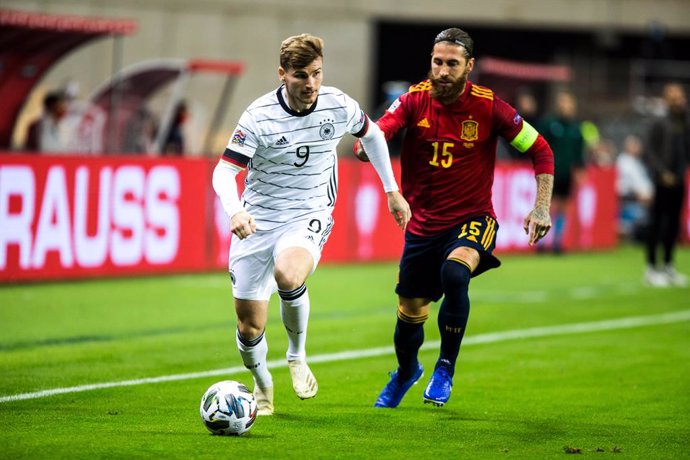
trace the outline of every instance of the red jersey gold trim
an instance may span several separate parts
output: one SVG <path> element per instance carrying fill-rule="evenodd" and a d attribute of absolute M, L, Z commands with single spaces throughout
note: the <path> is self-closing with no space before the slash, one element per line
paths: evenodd
<path fill-rule="evenodd" d="M 430 80 L 426 80 L 410 87 L 409 90 L 410 93 L 424 91 L 430 91 L 431 89 L 431 84 Z"/>
<path fill-rule="evenodd" d="M 493 100 L 494 96 L 494 94 L 492 90 L 472 84 L 470 91 L 470 94 L 474 96 L 479 97 L 485 98 L 491 100 Z"/>

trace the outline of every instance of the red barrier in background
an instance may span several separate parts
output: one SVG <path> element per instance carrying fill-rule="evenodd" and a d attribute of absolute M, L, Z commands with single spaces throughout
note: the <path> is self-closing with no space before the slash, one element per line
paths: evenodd
<path fill-rule="evenodd" d="M 574 192 L 574 199 L 566 208 L 566 226 L 564 236 L 564 249 L 569 250 L 586 250 L 612 248 L 617 244 L 618 201 L 615 190 L 615 171 L 613 167 L 603 168 L 589 167 L 582 182 Z M 530 251 L 535 249 L 529 246 L 527 236 L 523 229 L 523 220 L 533 207 L 536 195 L 536 184 L 533 171 L 529 165 L 500 164 L 496 167 L 493 191 L 493 201 L 499 225 L 496 253 L 508 251 Z M 548 235 L 544 246 L 550 245 Z"/>
<path fill-rule="evenodd" d="M 226 268 L 229 244 L 229 221 L 213 192 L 210 179 L 217 160 L 195 159 L 154 159 L 131 157 L 95 157 L 27 156 L 0 154 L 0 282 L 197 271 Z M 397 261 L 402 249 L 403 235 L 390 215 L 380 182 L 371 165 L 341 157 L 339 167 L 339 197 L 334 213 L 335 227 L 324 250 L 322 262 Z M 595 250 L 616 246 L 617 202 L 614 188 L 615 174 L 612 168 L 589 168 L 575 200 L 570 206 L 565 245 L 568 250 Z M 494 202 L 500 226 L 496 253 L 531 251 L 521 221 L 534 204 L 535 180 L 530 166 L 498 164 L 493 188 Z M 687 203 L 684 208 L 683 233 L 686 241 L 690 232 L 690 214 Z M 394 159 L 394 171 L 399 178 L 399 163 Z"/>
<path fill-rule="evenodd" d="M 208 215 L 206 201 L 209 180 L 207 160 L 164 160 L 105 157 L 56 157 L 3 155 L 0 159 L 0 281 L 57 279 L 209 269 L 206 244 Z"/>

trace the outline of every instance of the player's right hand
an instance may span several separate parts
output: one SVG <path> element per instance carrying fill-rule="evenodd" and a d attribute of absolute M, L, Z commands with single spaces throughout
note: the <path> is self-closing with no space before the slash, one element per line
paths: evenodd
<path fill-rule="evenodd" d="M 244 239 L 256 232 L 256 226 L 254 218 L 247 211 L 243 210 L 235 214 L 231 218 L 231 232 L 241 239 Z"/>
<path fill-rule="evenodd" d="M 412 216 L 410 206 L 401 193 L 396 191 L 387 193 L 388 207 L 394 218 L 397 224 L 404 231 Z"/>
<path fill-rule="evenodd" d="M 552 226 L 551 220 L 548 208 L 544 209 L 544 208 L 535 207 L 525 218 L 523 222 L 523 228 L 525 232 L 529 237 L 529 245 L 532 246 L 547 235 Z"/>

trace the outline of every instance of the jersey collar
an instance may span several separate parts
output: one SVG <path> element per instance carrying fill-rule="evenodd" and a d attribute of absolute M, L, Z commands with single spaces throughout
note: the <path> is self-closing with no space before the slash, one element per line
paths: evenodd
<path fill-rule="evenodd" d="M 276 94 L 279 102 L 282 108 L 289 114 L 293 116 L 299 117 L 303 117 L 308 115 L 312 113 L 315 109 L 318 103 L 319 96 L 318 95 L 313 105 L 308 109 L 302 112 L 298 112 L 290 108 L 289 105 L 283 96 L 282 91 L 285 85 L 281 85 L 277 90 Z"/>

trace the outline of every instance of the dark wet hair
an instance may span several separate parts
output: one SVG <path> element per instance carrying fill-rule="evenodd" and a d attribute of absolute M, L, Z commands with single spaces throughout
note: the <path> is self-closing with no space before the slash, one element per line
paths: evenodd
<path fill-rule="evenodd" d="M 469 60 L 474 55 L 473 51 L 474 43 L 469 34 L 461 29 L 457 28 L 450 28 L 444 30 L 437 35 L 434 41 L 434 45 L 440 42 L 451 42 L 464 48 L 466 56 Z"/>

